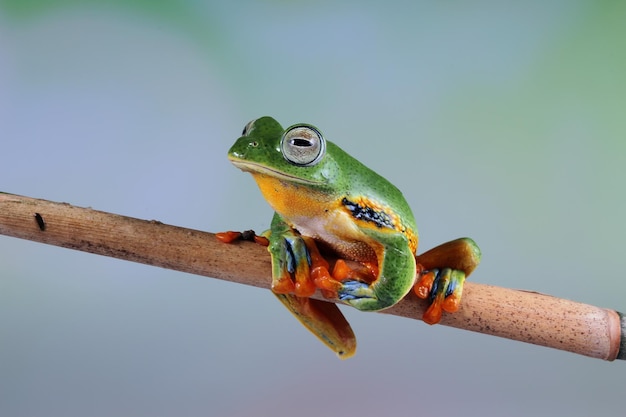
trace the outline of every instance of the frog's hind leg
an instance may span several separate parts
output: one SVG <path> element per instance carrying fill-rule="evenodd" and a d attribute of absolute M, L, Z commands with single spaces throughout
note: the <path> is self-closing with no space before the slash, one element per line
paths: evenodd
<path fill-rule="evenodd" d="M 415 281 L 416 267 L 415 257 L 408 244 L 406 236 L 400 233 L 390 234 L 383 231 L 373 230 L 366 232 L 374 238 L 370 243 L 377 257 L 377 267 L 365 265 L 369 269 L 376 272 L 374 279 L 354 279 L 350 278 L 341 281 L 341 287 L 338 292 L 338 298 L 344 302 L 362 311 L 377 311 L 390 307 L 402 299 L 411 289 Z M 384 233 L 384 239 L 380 238 Z"/>
<path fill-rule="evenodd" d="M 429 324 L 434 324 L 440 321 L 443 311 L 454 312 L 458 310 L 462 294 L 464 281 L 479 264 L 481 255 L 480 250 L 474 241 L 468 238 L 461 238 L 438 246 L 417 257 L 417 261 L 422 270 L 414 287 L 414 291 L 419 298 L 428 299 L 431 303 L 423 316 L 423 320 Z"/>

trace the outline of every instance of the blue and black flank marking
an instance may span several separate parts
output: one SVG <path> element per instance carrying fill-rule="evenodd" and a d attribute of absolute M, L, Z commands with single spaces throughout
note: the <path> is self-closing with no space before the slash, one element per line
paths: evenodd
<path fill-rule="evenodd" d="M 390 216 L 383 211 L 379 211 L 367 206 L 363 206 L 355 202 L 353 202 L 344 197 L 342 200 L 342 204 L 351 212 L 352 216 L 356 219 L 374 223 L 379 229 L 384 227 L 394 229 L 396 228 Z"/>

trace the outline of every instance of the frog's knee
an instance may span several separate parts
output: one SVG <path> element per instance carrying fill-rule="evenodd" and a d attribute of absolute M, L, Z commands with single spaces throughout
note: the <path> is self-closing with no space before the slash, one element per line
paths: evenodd
<path fill-rule="evenodd" d="M 465 259 L 463 270 L 468 277 L 479 264 L 481 260 L 482 253 L 479 247 L 474 240 L 468 237 L 459 239 L 464 249 L 461 256 Z"/>

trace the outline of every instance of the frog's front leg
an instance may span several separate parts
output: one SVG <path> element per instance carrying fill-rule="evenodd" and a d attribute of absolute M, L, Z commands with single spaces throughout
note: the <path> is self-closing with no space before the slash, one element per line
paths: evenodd
<path fill-rule="evenodd" d="M 417 257 L 418 268 L 422 270 L 414 287 L 414 291 L 419 298 L 429 299 L 431 303 L 423 316 L 423 320 L 429 324 L 439 323 L 443 311 L 454 312 L 458 310 L 460 303 L 464 281 L 479 264 L 481 256 L 480 249 L 471 238 L 462 238 L 445 243 L 432 249 Z"/>
<path fill-rule="evenodd" d="M 292 314 L 310 331 L 341 358 L 345 359 L 353 355 L 356 349 L 356 338 L 349 324 L 339 309 L 335 304 L 308 298 L 316 292 L 315 274 L 327 275 L 328 263 L 321 256 L 313 240 L 302 236 L 285 223 L 281 216 L 275 213 L 269 233 L 269 250 L 272 263 L 272 290 L 275 295 Z"/>
<path fill-rule="evenodd" d="M 319 262 L 327 268 L 328 264 L 319 254 L 316 247 L 312 241 L 305 238 L 292 228 L 276 213 L 273 218 L 269 235 L 269 250 L 272 263 L 272 291 L 279 294 L 293 294 L 300 297 L 309 297 L 315 293 L 316 287 L 311 274 L 312 261 L 315 260 L 318 264 L 313 266 L 319 266 Z M 308 241 L 310 248 L 306 247 Z M 311 252 L 315 255 L 312 259 Z"/>

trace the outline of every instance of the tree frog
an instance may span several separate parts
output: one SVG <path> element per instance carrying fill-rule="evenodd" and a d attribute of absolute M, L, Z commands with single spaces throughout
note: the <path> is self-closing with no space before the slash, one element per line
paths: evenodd
<path fill-rule="evenodd" d="M 229 150 L 228 157 L 235 166 L 252 174 L 264 197 L 275 212 L 270 229 L 266 233 L 272 265 L 272 292 L 304 325 L 341 358 L 346 358 L 354 354 L 356 347 L 355 337 L 348 323 L 336 305 L 310 298 L 318 289 L 325 298 L 350 305 L 362 311 L 379 311 L 394 305 L 404 298 L 412 288 L 419 298 L 429 299 L 430 304 L 422 318 L 431 325 L 439 321 L 443 311 L 455 312 L 459 307 L 464 280 L 479 263 L 481 254 L 473 239 L 463 238 L 443 244 L 417 257 L 418 234 L 413 214 L 401 192 L 393 185 L 326 139 L 318 128 L 309 124 L 297 124 L 284 129 L 272 117 L 262 117 L 247 123 L 241 136 Z"/>

